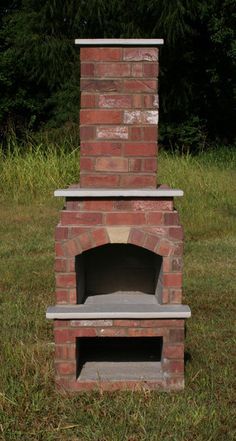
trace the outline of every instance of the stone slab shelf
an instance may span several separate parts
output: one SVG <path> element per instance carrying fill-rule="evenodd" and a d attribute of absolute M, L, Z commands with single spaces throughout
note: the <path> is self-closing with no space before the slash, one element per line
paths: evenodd
<path fill-rule="evenodd" d="M 66 319 L 64 320 L 73 319 L 120 319 L 124 318 L 135 319 L 139 318 L 140 319 L 183 319 L 191 317 L 191 309 L 186 305 L 157 305 L 137 304 L 139 305 L 105 304 L 98 305 L 92 304 L 94 305 L 76 305 L 70 306 L 66 305 L 54 306 L 48 307 L 46 315 L 47 319 Z"/>
<path fill-rule="evenodd" d="M 81 46 L 113 46 L 144 46 L 149 47 L 154 46 L 154 47 L 165 44 L 163 39 L 75 39 L 75 44 Z"/>
<path fill-rule="evenodd" d="M 89 198 L 98 197 L 124 197 L 128 198 L 132 197 L 163 198 L 163 197 L 167 198 L 172 197 L 182 197 L 184 193 L 182 190 L 178 189 L 121 189 L 123 188 L 115 189 L 103 189 L 78 188 L 74 189 L 57 189 L 54 193 L 54 197 L 74 197 L 72 198 L 81 197 Z"/>

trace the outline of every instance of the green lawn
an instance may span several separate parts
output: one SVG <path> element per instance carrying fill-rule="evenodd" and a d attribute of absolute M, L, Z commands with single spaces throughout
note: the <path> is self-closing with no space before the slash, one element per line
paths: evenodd
<path fill-rule="evenodd" d="M 43 155 L 30 152 L 23 157 L 14 155 L 0 158 L 1 185 L 0 236 L 0 299 L 1 321 L 0 406 L 0 440 L 9 441 L 62 441 L 66 440 L 75 441 L 230 441 L 236 438 L 234 406 L 235 402 L 233 345 L 235 341 L 235 280 L 236 231 L 235 220 L 236 154 L 217 151 L 194 158 L 161 154 L 159 162 L 160 181 L 185 190 L 185 197 L 176 200 L 185 231 L 184 302 L 190 305 L 193 317 L 187 321 L 185 390 L 179 393 L 139 392 L 101 393 L 97 392 L 70 396 L 58 393 L 54 388 L 52 323 L 45 320 L 45 311 L 47 306 L 54 303 L 53 236 L 58 217 L 58 211 L 63 202 L 52 197 L 53 189 L 73 182 L 78 174 L 78 159 L 76 151 L 68 158 L 64 155 Z"/>

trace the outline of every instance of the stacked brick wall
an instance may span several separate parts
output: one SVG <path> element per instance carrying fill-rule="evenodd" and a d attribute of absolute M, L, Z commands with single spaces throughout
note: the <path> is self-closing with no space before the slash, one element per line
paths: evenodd
<path fill-rule="evenodd" d="M 96 389 L 110 390 L 123 389 L 158 388 L 168 390 L 176 390 L 184 388 L 184 320 L 179 319 L 131 320 L 98 320 L 54 320 L 55 350 L 55 358 L 56 380 L 58 387 L 71 391 L 80 391 Z M 82 381 L 77 379 L 76 368 L 76 361 L 80 354 L 76 352 L 76 340 L 83 337 L 146 337 L 163 337 L 163 344 L 161 362 L 161 374 L 160 379 L 153 381 L 149 380 L 117 381 L 98 381 L 94 380 Z"/>
<path fill-rule="evenodd" d="M 81 177 L 80 182 L 82 187 L 99 187 L 156 188 L 157 153 L 158 96 L 157 91 L 158 61 L 158 48 L 92 47 L 80 48 L 81 66 L 81 100 L 80 123 L 81 153 Z"/>
<path fill-rule="evenodd" d="M 56 277 L 56 299 L 58 304 L 76 303 L 76 287 L 75 256 L 92 248 L 110 243 L 110 230 L 116 228 L 127 231 L 126 242 L 149 250 L 163 257 L 163 290 L 160 302 L 164 304 L 170 303 L 175 305 L 182 302 L 182 265 L 183 243 L 183 231 L 179 221 L 178 213 L 173 208 L 173 199 L 156 199 L 151 198 L 139 199 L 98 199 L 70 199 L 67 203 L 67 209 L 61 212 L 61 220 L 56 229 L 56 259 L 55 263 Z"/>

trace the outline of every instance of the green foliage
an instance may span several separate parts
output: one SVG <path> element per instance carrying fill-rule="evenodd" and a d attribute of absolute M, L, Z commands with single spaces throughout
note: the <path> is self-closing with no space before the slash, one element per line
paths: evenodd
<path fill-rule="evenodd" d="M 165 124 L 161 127 L 159 139 L 162 145 L 164 145 L 173 152 L 176 151 L 183 153 L 199 153 L 204 151 L 206 147 L 206 130 L 204 122 L 200 120 L 198 116 L 193 116 L 186 121 L 178 124 Z"/>
<path fill-rule="evenodd" d="M 102 0 L 21 0 L 3 1 L 0 8 L 0 91 L 1 95 L 0 120 L 2 136 L 12 124 L 18 132 L 29 128 L 34 130 L 44 127 L 59 127 L 65 123 L 78 121 L 79 96 L 79 53 L 73 42 L 74 38 L 89 38 L 135 37 L 139 38 L 162 37 L 166 40 L 160 54 L 160 97 L 161 123 L 172 132 L 183 132 L 186 126 L 186 138 L 190 133 L 188 128 L 204 121 L 205 129 L 210 139 L 218 138 L 223 139 L 225 143 L 231 143 L 235 135 L 234 113 L 235 99 L 235 79 L 236 70 L 235 54 L 236 0 L 197 0 L 137 0 L 128 4 L 126 0 L 113 0 L 109 2 Z M 169 139 L 165 136 L 168 145 L 174 141 Z M 177 144 L 181 142 L 182 136 L 178 136 Z M 197 140 L 194 134 L 194 149 Z"/>

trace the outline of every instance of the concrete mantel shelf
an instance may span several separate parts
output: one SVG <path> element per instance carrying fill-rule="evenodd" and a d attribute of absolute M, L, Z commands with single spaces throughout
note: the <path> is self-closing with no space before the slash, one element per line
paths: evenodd
<path fill-rule="evenodd" d="M 75 44 L 81 46 L 146 46 L 144 47 L 154 46 L 154 47 L 165 44 L 163 39 L 125 39 L 119 38 L 121 39 L 75 39 Z"/>
<path fill-rule="evenodd" d="M 183 319 L 191 317 L 191 311 L 188 305 L 155 305 L 139 304 L 135 305 L 119 304 L 97 304 L 85 305 L 78 305 L 69 306 L 65 305 L 55 306 L 48 307 L 46 315 L 47 319 L 105 319 L 120 319 L 124 318 L 133 319 Z"/>
<path fill-rule="evenodd" d="M 182 190 L 178 189 L 120 189 L 105 189 L 75 188 L 76 189 L 71 188 L 67 189 L 57 189 L 54 193 L 54 197 L 79 198 L 81 197 L 86 198 L 92 198 L 96 197 L 100 198 L 109 197 L 124 197 L 128 198 L 133 197 L 157 198 L 180 197 L 184 194 Z"/>

